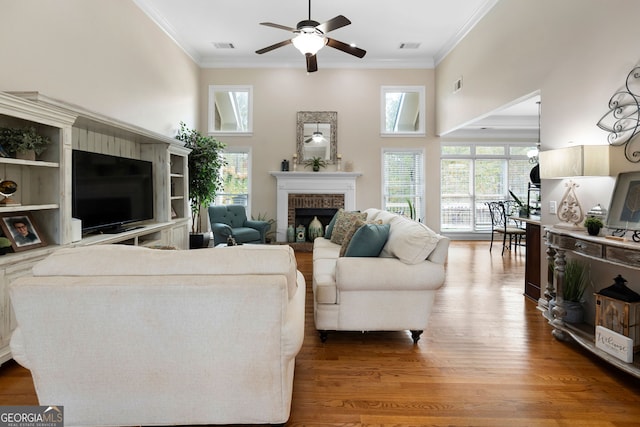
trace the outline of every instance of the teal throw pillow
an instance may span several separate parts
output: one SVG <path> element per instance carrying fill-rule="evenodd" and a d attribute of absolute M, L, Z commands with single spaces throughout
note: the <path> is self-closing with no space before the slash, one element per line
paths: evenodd
<path fill-rule="evenodd" d="M 338 214 L 342 208 L 336 212 L 326 228 L 324 236 L 326 239 L 330 239 L 332 234 L 332 232 L 338 216 Z"/>
<path fill-rule="evenodd" d="M 353 235 L 344 255 L 347 257 L 378 257 L 389 236 L 390 224 L 383 224 L 367 223 L 360 227 Z"/>

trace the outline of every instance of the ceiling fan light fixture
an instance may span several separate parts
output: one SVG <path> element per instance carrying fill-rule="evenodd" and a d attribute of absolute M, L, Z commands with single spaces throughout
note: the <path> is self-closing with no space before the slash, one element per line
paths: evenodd
<path fill-rule="evenodd" d="M 301 31 L 296 37 L 292 39 L 293 45 L 304 55 L 315 55 L 326 43 L 325 37 L 318 35 L 316 32 L 312 33 Z"/>
<path fill-rule="evenodd" d="M 323 138 L 323 136 L 322 132 L 316 131 L 317 132 L 313 132 L 312 137 L 313 142 L 320 143 L 318 142 L 322 142 Z"/>

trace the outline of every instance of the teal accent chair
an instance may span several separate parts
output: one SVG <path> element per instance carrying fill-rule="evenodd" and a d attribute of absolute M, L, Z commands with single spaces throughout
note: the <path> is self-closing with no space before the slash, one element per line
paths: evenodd
<path fill-rule="evenodd" d="M 264 244 L 266 234 L 271 225 L 266 221 L 252 220 L 247 219 L 245 207 L 241 205 L 225 205 L 223 206 L 210 206 L 208 209 L 209 217 L 215 245 L 226 243 L 229 236 L 233 236 L 237 243 L 247 243 Z"/>

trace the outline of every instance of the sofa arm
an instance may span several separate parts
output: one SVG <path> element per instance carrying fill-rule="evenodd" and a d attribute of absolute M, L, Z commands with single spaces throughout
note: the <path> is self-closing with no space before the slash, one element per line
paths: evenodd
<path fill-rule="evenodd" d="M 27 369 L 30 369 L 30 363 L 25 350 L 24 343 L 24 339 L 20 328 L 19 326 L 14 329 L 10 341 L 10 346 L 12 357 L 19 364 Z"/>
<path fill-rule="evenodd" d="M 232 228 L 228 225 L 223 223 L 211 223 L 211 226 L 214 238 L 215 245 L 227 242 L 227 238 L 233 234 Z"/>
<path fill-rule="evenodd" d="M 435 248 L 432 252 L 427 258 L 429 261 L 440 264 L 445 264 L 448 254 L 448 250 L 450 242 L 450 238 L 443 236 L 439 236 L 439 240 Z"/>
<path fill-rule="evenodd" d="M 266 239 L 266 234 L 271 226 L 268 221 L 254 220 L 246 220 L 244 224 L 245 227 L 252 228 L 258 231 L 261 237 L 262 243 L 265 243 Z"/>
<path fill-rule="evenodd" d="M 296 293 L 289 301 L 285 321 L 283 326 L 282 343 L 282 347 L 283 355 L 288 358 L 294 358 L 298 353 L 301 348 L 304 339 L 305 317 L 305 305 L 306 285 L 304 277 L 299 271 L 296 272 L 297 284 Z"/>
<path fill-rule="evenodd" d="M 445 278 L 444 265 L 426 261 L 412 265 L 406 264 L 395 258 L 339 257 L 336 262 L 336 285 L 339 291 L 368 290 L 436 290 L 443 285 Z"/>

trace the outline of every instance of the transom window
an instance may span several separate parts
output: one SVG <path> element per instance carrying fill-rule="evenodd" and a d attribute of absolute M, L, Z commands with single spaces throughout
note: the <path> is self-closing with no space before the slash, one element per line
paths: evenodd
<path fill-rule="evenodd" d="M 252 93 L 252 86 L 229 85 L 225 86 L 211 85 L 209 91 L 208 131 L 210 134 L 223 135 L 252 134 L 252 108 L 253 104 Z"/>

